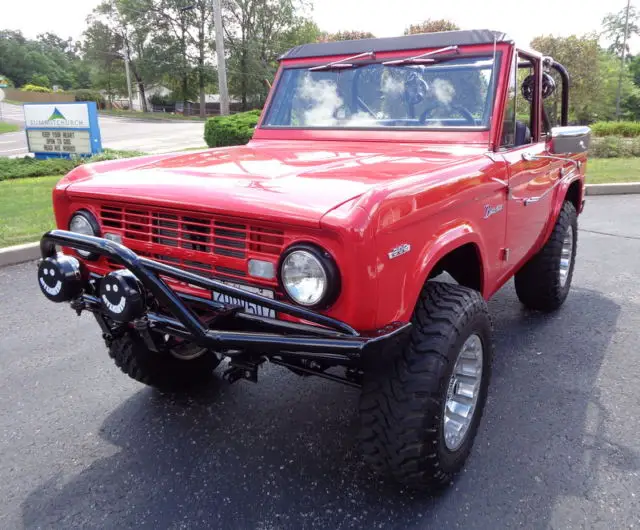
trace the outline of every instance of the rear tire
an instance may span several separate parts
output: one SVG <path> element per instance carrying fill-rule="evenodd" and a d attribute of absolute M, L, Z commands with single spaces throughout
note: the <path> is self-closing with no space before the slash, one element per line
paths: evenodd
<path fill-rule="evenodd" d="M 515 287 L 517 295 L 522 304 L 531 309 L 548 312 L 558 309 L 567 298 L 570 288 L 574 269 L 577 244 L 578 227 L 576 210 L 571 202 L 565 202 L 550 237 L 541 250 L 528 261 L 515 275 Z"/>
<path fill-rule="evenodd" d="M 189 391 L 203 386 L 211 381 L 214 375 L 213 371 L 221 362 L 220 357 L 212 352 L 208 351 L 196 358 L 186 360 L 178 358 L 168 352 L 155 352 L 150 350 L 139 336 L 132 331 L 128 331 L 123 336 L 113 339 L 108 347 L 110 356 L 118 367 L 126 374 L 133 379 L 144 384 L 166 391 Z"/>
<path fill-rule="evenodd" d="M 492 352 L 490 319 L 485 301 L 478 292 L 458 285 L 434 282 L 428 282 L 423 288 L 412 319 L 413 327 L 410 338 L 403 348 L 390 357 L 387 364 L 365 372 L 360 403 L 361 427 L 361 442 L 365 461 L 378 473 L 414 488 L 437 490 L 449 484 L 454 476 L 463 466 L 471 450 L 485 404 L 489 382 Z M 467 415 L 466 429 L 452 442 L 451 432 L 452 418 L 458 418 L 452 411 L 464 406 L 462 396 L 451 402 L 450 396 L 458 396 L 473 381 L 475 403 Z M 462 374 L 461 359 L 481 368 L 474 378 Z M 472 362 L 467 345 L 471 343 L 479 347 Z"/>

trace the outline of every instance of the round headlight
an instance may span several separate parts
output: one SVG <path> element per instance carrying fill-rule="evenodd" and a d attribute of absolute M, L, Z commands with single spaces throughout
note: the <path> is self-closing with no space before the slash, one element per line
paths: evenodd
<path fill-rule="evenodd" d="M 335 264 L 329 255 L 325 252 L 310 246 L 299 248 L 293 248 L 285 254 L 280 267 L 280 277 L 282 285 L 287 294 L 294 302 L 307 307 L 315 307 L 331 303 L 333 296 L 339 291 L 339 278 Z"/>
<path fill-rule="evenodd" d="M 88 211 L 79 211 L 72 216 L 69 225 L 69 231 L 85 235 L 94 236 L 99 235 L 99 225 L 93 216 Z M 82 250 L 75 250 L 82 257 L 91 259 L 93 255 L 90 252 Z"/>

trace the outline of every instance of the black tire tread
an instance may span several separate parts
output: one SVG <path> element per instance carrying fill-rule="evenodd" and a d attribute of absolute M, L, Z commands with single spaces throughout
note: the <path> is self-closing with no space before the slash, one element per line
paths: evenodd
<path fill-rule="evenodd" d="M 181 360 L 165 352 L 154 352 L 148 349 L 142 340 L 132 332 L 128 332 L 123 335 L 112 340 L 108 347 L 109 355 L 121 371 L 138 382 L 163 390 L 177 391 L 186 390 L 203 386 L 213 378 L 213 371 L 221 361 L 210 352 L 192 360 Z"/>
<path fill-rule="evenodd" d="M 541 250 L 530 259 L 516 274 L 514 280 L 517 295 L 522 304 L 531 309 L 549 312 L 555 310 L 560 307 L 567 297 L 573 273 L 573 264 L 577 247 L 577 215 L 574 205 L 568 201 L 564 203 L 551 235 Z M 565 235 L 569 226 L 573 226 L 574 232 L 574 242 L 571 268 L 564 288 L 560 285 L 559 274 L 559 260 Z"/>
<path fill-rule="evenodd" d="M 467 323 L 480 312 L 490 323 L 486 303 L 478 292 L 453 284 L 426 282 L 413 315 L 413 327 L 409 342 L 388 366 L 390 372 L 374 372 L 365 377 L 360 404 L 361 426 L 361 443 L 364 459 L 374 471 L 407 485 L 419 488 L 437 489 L 449 483 L 457 470 L 443 470 L 437 451 L 445 386 L 448 380 L 447 371 L 450 361 L 447 352 Z M 481 415 L 481 407 L 476 414 Z M 475 433 L 469 432 L 472 439 Z"/>

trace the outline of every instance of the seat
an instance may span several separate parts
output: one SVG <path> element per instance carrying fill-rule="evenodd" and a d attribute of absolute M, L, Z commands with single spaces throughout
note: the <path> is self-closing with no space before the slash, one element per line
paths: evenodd
<path fill-rule="evenodd" d="M 525 145 L 531 142 L 531 135 L 529 127 L 523 122 L 516 120 L 515 141 L 515 145 L 518 146 Z"/>

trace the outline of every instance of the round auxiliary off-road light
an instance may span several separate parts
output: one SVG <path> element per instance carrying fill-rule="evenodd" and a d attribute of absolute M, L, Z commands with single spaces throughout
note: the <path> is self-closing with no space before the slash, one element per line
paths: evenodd
<path fill-rule="evenodd" d="M 69 301 L 81 294 L 82 288 L 80 264 L 76 258 L 69 256 L 60 255 L 55 258 L 51 257 L 43 259 L 39 264 L 37 273 L 39 286 L 46 298 L 56 303 Z"/>
<path fill-rule="evenodd" d="M 106 315 L 117 322 L 129 322 L 136 318 L 140 317 L 144 312 L 144 298 L 142 286 L 135 276 L 127 270 L 118 270 L 110 273 L 104 277 L 100 283 L 99 293 L 100 299 Z"/>

